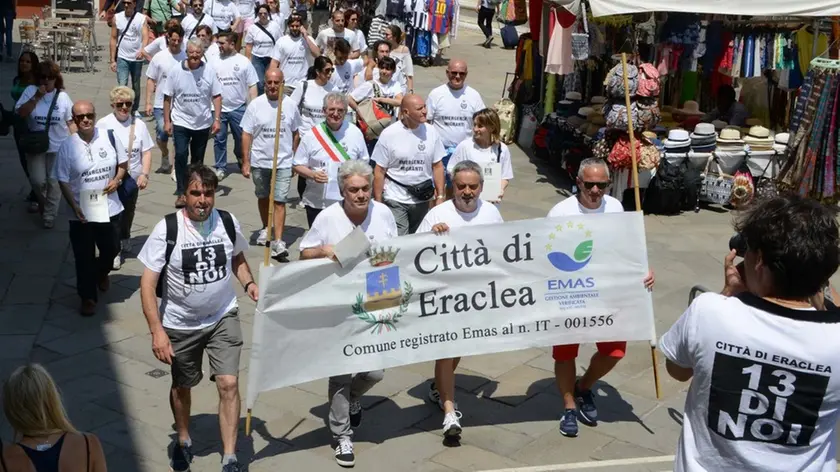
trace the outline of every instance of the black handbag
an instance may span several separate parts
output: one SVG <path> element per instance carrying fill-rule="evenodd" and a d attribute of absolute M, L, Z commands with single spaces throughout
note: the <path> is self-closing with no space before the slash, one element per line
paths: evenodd
<path fill-rule="evenodd" d="M 52 101 L 47 115 L 45 127 L 44 131 L 28 131 L 21 136 L 19 143 L 20 149 L 26 154 L 42 154 L 48 152 L 50 143 L 49 138 L 49 129 L 51 125 L 51 118 L 61 90 L 55 88 L 55 95 Z"/>
<path fill-rule="evenodd" d="M 417 200 L 423 202 L 431 200 L 435 195 L 435 187 L 432 179 L 429 179 L 418 184 L 408 185 L 402 183 L 396 180 L 388 174 L 386 172 L 386 177 L 404 189 Z"/>
<path fill-rule="evenodd" d="M 117 189 L 118 198 L 124 205 L 129 201 L 133 199 L 135 195 L 139 192 L 139 188 L 134 178 L 127 172 L 126 173 L 121 183 Z M 134 137 L 134 130 L 135 128 L 134 117 L 132 117 L 132 124 L 130 129 L 129 142 L 127 150 L 128 159 L 130 160 L 132 152 Z M 116 146 L 116 139 L 113 130 L 108 130 L 108 135 L 112 145 L 114 147 L 117 164 L 115 175 L 116 176 L 118 172 L 119 162 Z"/>

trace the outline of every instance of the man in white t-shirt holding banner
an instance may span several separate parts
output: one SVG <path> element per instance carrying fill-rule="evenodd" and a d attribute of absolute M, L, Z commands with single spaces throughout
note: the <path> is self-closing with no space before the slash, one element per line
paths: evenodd
<path fill-rule="evenodd" d="M 289 98 L 282 95 L 284 81 L 282 72 L 277 68 L 268 70 L 265 76 L 266 93 L 258 97 L 249 104 L 242 120 L 242 135 L 243 157 L 242 171 L 243 177 L 251 177 L 255 188 L 255 195 L 258 200 L 258 209 L 263 227 L 257 238 L 257 244 L 264 246 L 270 238 L 267 234 L 275 135 L 276 129 L 278 101 L 282 96 L 281 124 L 274 190 L 274 210 L 273 217 L 274 233 L 271 240 L 271 257 L 286 257 L 288 252 L 282 238 L 285 223 L 286 211 L 285 205 L 289 191 L 292 173 L 293 143 L 297 140 L 298 132 L 301 122 L 296 103 Z"/>
<path fill-rule="evenodd" d="M 111 71 L 117 73 L 117 81 L 119 85 L 127 86 L 130 76 L 135 96 L 135 100 L 132 109 L 132 113 L 137 111 L 139 107 L 141 74 L 144 60 L 143 49 L 149 42 L 149 30 L 146 26 L 148 17 L 136 10 L 136 0 L 123 0 L 124 11 L 114 15 L 113 25 L 111 29 L 110 48 Z"/>
<path fill-rule="evenodd" d="M 444 147 L 438 134 L 432 126 L 426 123 L 426 105 L 419 95 L 409 94 L 404 97 L 401 104 L 400 121 L 389 126 L 382 132 L 371 156 L 376 165 L 374 184 L 374 198 L 390 207 L 394 215 L 400 235 L 413 234 L 431 207 L 443 202 L 445 189 L 445 172 L 442 160 L 445 154 Z"/>
<path fill-rule="evenodd" d="M 393 215 L 386 206 L 372 199 L 373 171 L 364 160 L 344 161 L 338 171 L 338 184 L 342 199 L 332 204 L 317 215 L 300 244 L 301 259 L 335 258 L 334 247 L 357 228 L 361 229 L 372 245 L 397 237 L 397 228 Z M 384 370 L 371 371 L 330 377 L 328 383 L 329 410 L 328 423 L 335 445 L 335 461 L 343 467 L 352 467 L 355 462 L 352 439 L 353 428 L 360 427 L 362 416 L 361 396 L 383 379 Z"/>
<path fill-rule="evenodd" d="M 81 300 L 80 315 L 91 316 L 95 314 L 97 299 L 97 288 L 101 291 L 107 291 L 110 286 L 108 275 L 112 268 L 113 259 L 119 253 L 118 236 L 120 215 L 124 210 L 116 191 L 128 169 L 127 153 L 118 139 L 112 144 L 107 131 L 95 128 L 96 114 L 92 102 L 80 101 L 73 105 L 73 118 L 78 130 L 64 141 L 58 152 L 52 173 L 59 184 L 63 197 L 73 211 L 74 217 L 70 221 L 69 235 L 74 255 L 77 291 Z M 94 257 L 98 248 L 99 257 Z"/>
<path fill-rule="evenodd" d="M 840 263 L 840 241 L 836 208 L 824 206 L 817 201 L 793 195 L 771 198 L 753 206 L 734 224 L 740 240 L 724 259 L 724 291 L 699 295 L 659 342 L 659 349 L 665 354 L 667 372 L 678 381 L 692 380 L 686 397 L 681 434 L 677 446 L 674 470 L 680 472 L 723 471 L 836 471 L 836 427 L 840 414 L 840 380 L 832 373 L 840 368 L 840 312 L 833 303 L 826 303 L 826 312 L 814 309 Z M 736 266 L 736 256 L 744 257 Z"/>
<path fill-rule="evenodd" d="M 155 358 L 171 366 L 172 380 L 170 395 L 177 437 L 170 464 L 172 471 L 189 471 L 192 457 L 192 443 L 189 432 L 191 389 L 199 384 L 203 377 L 202 360 L 206 352 L 209 361 L 211 381 L 215 381 L 219 396 L 219 420 L 223 447 L 222 472 L 239 472 L 245 469 L 239 465 L 235 452 L 240 406 L 238 379 L 241 350 L 243 343 L 236 292 L 231 283 L 236 277 L 252 301 L 258 301 L 259 291 L 245 257 L 248 245 L 235 216 L 214 208 L 218 179 L 210 168 L 197 164 L 190 167 L 184 180 L 187 192 L 185 208 L 167 216 L 154 227 L 138 257 L 145 267 L 140 283 L 142 308 L 152 335 L 152 347 Z"/>
<path fill-rule="evenodd" d="M 559 430 L 564 437 L 576 437 L 578 433 L 578 415 L 584 424 L 591 426 L 597 426 L 598 412 L 591 389 L 597 381 L 609 373 L 626 354 L 626 341 L 596 342 L 597 351 L 592 357 L 584 375 L 576 382 L 576 358 L 578 354 L 579 344 L 553 346 L 553 358 L 555 362 L 555 380 L 564 404 Z M 603 213 L 615 213 L 624 211 L 623 206 L 618 200 L 606 194 L 611 183 L 609 170 L 605 161 L 597 158 L 588 158 L 581 162 L 576 182 L 578 190 L 577 195 L 568 198 L 555 205 L 548 214 L 548 218 Z M 652 289 L 655 281 L 653 271 L 649 271 L 643 282 L 648 291 Z"/>
<path fill-rule="evenodd" d="M 320 51 L 313 38 L 309 36 L 305 28 L 302 24 L 302 17 L 293 13 L 288 20 L 288 33 L 277 41 L 271 54 L 272 59 L 269 68 L 280 68 L 283 72 L 286 84 L 284 90 L 285 95 L 291 95 L 292 91 L 303 81 L 307 79 L 307 72 L 314 62 L 315 57 L 320 56 Z"/>
<path fill-rule="evenodd" d="M 229 127 L 234 141 L 234 155 L 241 169 L 242 166 L 242 130 L 240 125 L 245 111 L 247 102 L 256 98 L 258 78 L 255 69 L 247 57 L 237 52 L 237 33 L 228 32 L 218 34 L 217 40 L 220 50 L 220 57 L 212 63 L 221 84 L 222 106 L 220 129 L 214 136 L 214 152 L 216 173 L 220 180 L 226 176 L 227 158 L 227 136 Z"/>
<path fill-rule="evenodd" d="M 175 204 L 175 208 L 183 208 L 185 204 L 185 180 L 187 176 L 187 156 L 190 155 L 190 163 L 203 163 L 207 142 L 211 134 L 219 133 L 222 107 L 221 102 L 221 84 L 212 65 L 202 60 L 205 49 L 203 41 L 199 38 L 193 38 L 187 44 L 187 59 L 174 65 L 167 74 L 167 79 L 164 86 L 164 128 L 167 134 L 174 137 L 175 153 L 176 187 L 177 198 Z"/>
<path fill-rule="evenodd" d="M 417 230 L 418 233 L 433 232 L 439 235 L 448 233 L 450 229 L 466 226 L 503 223 L 503 218 L 495 206 L 480 199 L 484 181 L 483 168 L 473 161 L 466 160 L 455 165 L 451 173 L 454 193 L 453 198 L 431 209 L 425 217 Z M 460 423 L 461 413 L 457 411 L 454 399 L 455 389 L 455 370 L 460 362 L 460 358 L 438 359 L 435 364 L 434 381 L 430 386 L 429 399 L 444 411 L 443 432 L 445 437 L 459 437 L 462 430 Z"/>
<path fill-rule="evenodd" d="M 428 120 L 432 123 L 440 136 L 446 151 L 446 156 L 444 160 L 444 169 L 448 163 L 449 158 L 457 145 L 464 140 L 472 136 L 473 115 L 480 110 L 486 108 L 480 94 L 474 89 L 466 85 L 466 81 L 468 70 L 466 61 L 454 59 L 449 62 L 446 71 L 448 82 L 435 88 L 429 93 L 426 102 Z"/>

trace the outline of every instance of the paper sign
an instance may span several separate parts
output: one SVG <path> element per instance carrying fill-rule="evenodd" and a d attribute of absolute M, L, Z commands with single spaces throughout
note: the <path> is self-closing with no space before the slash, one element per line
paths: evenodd
<path fill-rule="evenodd" d="M 481 164 L 484 176 L 484 180 L 483 189 L 480 197 L 482 200 L 494 202 L 497 201 L 502 189 L 501 174 L 501 165 L 497 162 L 490 162 L 488 163 Z"/>
<path fill-rule="evenodd" d="M 369 240 L 362 229 L 357 226 L 350 234 L 333 247 L 336 258 L 343 268 L 351 266 L 363 256 L 366 254 L 371 245 Z"/>
<path fill-rule="evenodd" d="M 80 206 L 85 219 L 88 222 L 105 223 L 110 221 L 108 205 L 108 196 L 99 188 L 94 190 L 80 190 Z"/>
<path fill-rule="evenodd" d="M 339 168 L 342 163 L 340 162 L 328 161 L 326 171 L 328 175 L 328 182 L 325 188 L 325 200 L 337 201 L 342 199 L 339 189 L 338 182 L 338 172 Z"/>

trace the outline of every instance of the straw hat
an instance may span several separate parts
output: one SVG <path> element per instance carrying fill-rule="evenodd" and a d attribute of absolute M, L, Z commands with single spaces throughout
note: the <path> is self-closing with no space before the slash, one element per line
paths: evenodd
<path fill-rule="evenodd" d="M 575 101 L 581 101 L 582 97 L 581 93 L 571 91 L 573 92 L 568 92 L 564 95 L 566 100 Z"/>
<path fill-rule="evenodd" d="M 762 123 L 761 119 L 755 118 L 750 118 L 745 121 L 745 125 L 748 127 L 758 126 L 762 126 L 763 123 Z"/>
<path fill-rule="evenodd" d="M 700 107 L 698 102 L 691 100 L 684 102 L 683 107 L 677 111 L 683 114 L 690 116 L 701 116 L 706 114 L 700 110 Z"/>
<path fill-rule="evenodd" d="M 688 131 L 683 129 L 673 129 L 669 131 L 668 136 L 664 142 L 665 149 L 685 148 L 690 146 L 691 142 L 690 135 Z"/>
<path fill-rule="evenodd" d="M 774 143 L 774 139 L 770 137 L 770 130 L 764 127 L 759 125 L 750 127 L 747 135 L 743 137 L 744 142 L 754 148 L 770 148 Z"/>
<path fill-rule="evenodd" d="M 601 115 L 595 114 L 593 114 L 588 116 L 588 121 L 595 125 L 599 126 L 605 126 L 606 122 L 605 118 Z"/>
<path fill-rule="evenodd" d="M 591 104 L 604 104 L 606 101 L 606 97 L 602 96 L 593 96 L 590 101 Z"/>
<path fill-rule="evenodd" d="M 588 118 L 588 116 L 595 113 L 594 109 L 590 107 L 581 107 L 578 111 L 578 115 L 584 118 Z"/>
<path fill-rule="evenodd" d="M 782 145 L 786 146 L 787 145 L 789 141 L 790 135 L 789 133 L 779 133 L 775 135 L 774 140 L 774 144 L 778 145 Z"/>
<path fill-rule="evenodd" d="M 721 130 L 718 139 L 717 138 L 718 143 L 731 144 L 743 144 L 744 142 L 741 138 L 741 131 L 737 128 L 732 127 L 728 127 Z"/>

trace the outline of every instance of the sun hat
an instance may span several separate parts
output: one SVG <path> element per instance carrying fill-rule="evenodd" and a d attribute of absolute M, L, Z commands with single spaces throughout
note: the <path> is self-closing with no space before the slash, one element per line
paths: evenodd
<path fill-rule="evenodd" d="M 586 123 L 585 119 L 581 117 L 578 115 L 574 115 L 567 118 L 566 119 L 566 123 L 575 128 L 579 128 L 582 124 Z"/>
<path fill-rule="evenodd" d="M 774 140 L 774 144 L 779 145 L 787 145 L 789 141 L 790 135 L 789 133 L 779 133 L 775 135 Z"/>
<path fill-rule="evenodd" d="M 700 123 L 696 125 L 694 130 L 690 137 L 693 140 L 698 139 L 696 140 L 706 139 L 711 136 L 716 137 L 717 134 L 714 125 L 710 123 Z"/>
<path fill-rule="evenodd" d="M 606 122 L 605 118 L 601 115 L 595 114 L 593 114 L 588 117 L 588 121 L 589 121 L 594 124 L 600 126 L 605 126 Z"/>
<path fill-rule="evenodd" d="M 744 136 L 744 141 L 748 143 L 752 142 L 759 143 L 773 143 L 773 138 L 770 137 L 770 130 L 760 125 L 756 125 L 749 128 L 746 136 Z"/>
<path fill-rule="evenodd" d="M 595 113 L 594 109 L 590 107 L 581 107 L 578 111 L 578 115 L 583 118 L 588 118 L 589 115 Z"/>
<path fill-rule="evenodd" d="M 602 104 L 606 102 L 606 97 L 602 96 L 593 96 L 590 101 L 591 104 Z"/>
<path fill-rule="evenodd" d="M 691 141 L 689 132 L 683 129 L 676 128 L 678 129 L 673 129 L 668 132 L 668 137 L 664 140 L 664 145 L 667 150 L 682 148 L 689 148 Z"/>
<path fill-rule="evenodd" d="M 721 130 L 727 127 L 728 125 L 729 124 L 725 121 L 721 120 L 713 120 L 712 123 L 714 127 L 717 131 Z"/>
<path fill-rule="evenodd" d="M 730 127 L 726 127 L 720 131 L 718 139 L 717 138 L 718 143 L 737 144 L 743 144 L 744 142 L 741 138 L 741 133 L 738 128 Z"/>
<path fill-rule="evenodd" d="M 570 91 L 565 94 L 565 98 L 566 100 L 575 101 L 581 101 L 582 99 L 582 95 L 578 92 Z"/>
<path fill-rule="evenodd" d="M 754 118 L 750 118 L 746 120 L 745 121 L 745 125 L 748 127 L 760 126 L 763 124 L 761 120 L 762 119 Z"/>
<path fill-rule="evenodd" d="M 684 102 L 683 108 L 678 110 L 681 114 L 692 116 L 701 116 L 706 114 L 700 110 L 700 107 L 698 102 L 691 100 Z"/>

